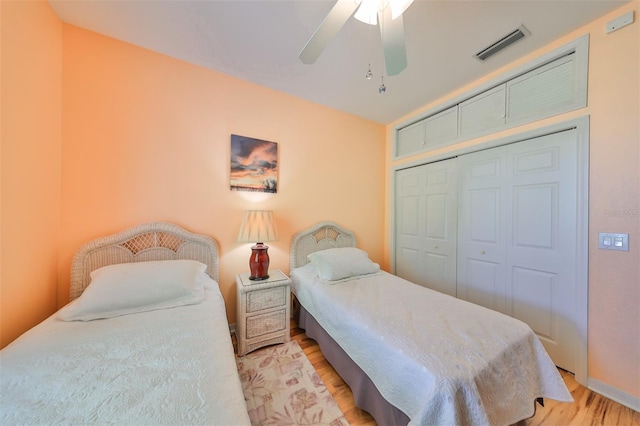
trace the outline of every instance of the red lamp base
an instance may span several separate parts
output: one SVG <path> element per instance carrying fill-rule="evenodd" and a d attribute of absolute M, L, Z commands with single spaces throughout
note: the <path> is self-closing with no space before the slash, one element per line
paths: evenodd
<path fill-rule="evenodd" d="M 269 247 L 260 242 L 251 247 L 252 253 L 249 261 L 250 271 L 250 280 L 265 280 L 269 278 L 268 271 L 270 260 L 268 254 L 268 249 Z"/>

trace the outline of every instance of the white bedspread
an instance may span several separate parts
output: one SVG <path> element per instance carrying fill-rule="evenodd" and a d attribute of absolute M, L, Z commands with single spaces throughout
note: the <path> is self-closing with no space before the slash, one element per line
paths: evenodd
<path fill-rule="evenodd" d="M 564 401 L 573 400 L 556 368 L 536 336 L 526 324 L 502 314 L 419 286 L 384 272 L 368 277 L 330 285 L 319 281 L 311 264 L 292 271 L 292 290 L 305 308 L 372 380 L 385 399 L 405 413 L 414 425 L 507 425 L 534 415 L 534 398 L 541 397 Z"/>
<path fill-rule="evenodd" d="M 233 425 L 250 424 L 237 371 L 221 293 L 217 286 L 206 290 L 204 302 L 200 304 L 128 315 L 109 319 L 86 322 L 64 322 L 52 316 L 8 346 L 0 352 L 0 424 L 61 424 L 178 425 Z"/>

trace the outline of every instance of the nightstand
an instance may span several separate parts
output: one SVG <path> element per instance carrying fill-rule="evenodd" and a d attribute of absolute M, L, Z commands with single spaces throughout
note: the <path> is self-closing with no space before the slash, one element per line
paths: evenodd
<path fill-rule="evenodd" d="M 237 314 L 236 333 L 238 345 L 238 355 L 242 356 L 261 347 L 273 344 L 288 342 L 290 338 L 290 278 L 279 270 L 271 270 L 269 279 L 258 281 L 249 280 L 250 272 L 236 275 L 237 297 Z"/>

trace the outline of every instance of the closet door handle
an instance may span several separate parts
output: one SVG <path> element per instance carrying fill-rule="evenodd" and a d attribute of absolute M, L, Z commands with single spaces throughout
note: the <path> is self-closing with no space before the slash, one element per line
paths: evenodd
<path fill-rule="evenodd" d="M 485 254 L 485 250 L 480 250 L 480 254 L 484 255 Z"/>

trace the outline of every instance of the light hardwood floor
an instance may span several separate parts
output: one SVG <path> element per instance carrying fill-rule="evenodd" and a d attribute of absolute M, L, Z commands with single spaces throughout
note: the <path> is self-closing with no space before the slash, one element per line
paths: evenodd
<path fill-rule="evenodd" d="M 562 376 L 575 401 L 573 404 L 561 403 L 551 400 L 545 400 L 545 407 L 538 406 L 534 417 L 518 422 L 518 426 L 552 425 L 601 426 L 623 426 L 640 425 L 640 413 L 606 398 L 578 384 L 570 373 L 560 370 Z M 297 323 L 292 320 L 291 325 L 291 339 L 297 341 L 324 382 L 351 425 L 364 425 L 371 426 L 376 425 L 375 420 L 366 412 L 356 407 L 349 387 L 335 371 L 324 357 L 316 342 L 305 335 L 303 330 L 297 327 Z"/>

